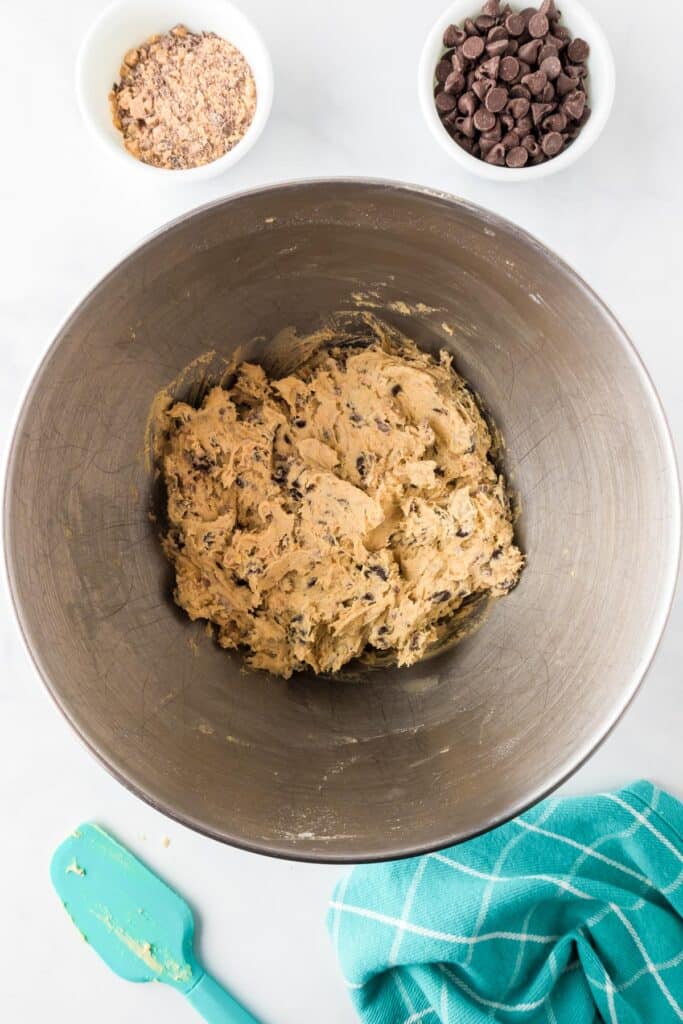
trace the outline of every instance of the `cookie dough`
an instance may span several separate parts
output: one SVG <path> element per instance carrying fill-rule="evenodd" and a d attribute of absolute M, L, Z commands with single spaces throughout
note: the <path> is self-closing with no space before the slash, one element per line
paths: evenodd
<path fill-rule="evenodd" d="M 214 623 L 218 642 L 226 648 L 244 648 L 249 665 L 287 678 L 301 668 L 332 673 L 369 647 L 394 651 L 399 665 L 410 665 L 422 657 L 435 639 L 439 625 L 475 594 L 505 595 L 517 582 L 524 560 L 515 543 L 506 483 L 491 461 L 492 436 L 468 385 L 456 374 L 445 351 L 437 361 L 409 341 L 384 338 L 323 349 L 294 373 L 271 381 L 259 365 L 242 363 L 230 388 L 212 387 L 199 408 L 176 402 L 168 412 L 160 463 L 168 493 L 168 529 L 163 544 L 176 572 L 176 602 L 193 618 Z"/>

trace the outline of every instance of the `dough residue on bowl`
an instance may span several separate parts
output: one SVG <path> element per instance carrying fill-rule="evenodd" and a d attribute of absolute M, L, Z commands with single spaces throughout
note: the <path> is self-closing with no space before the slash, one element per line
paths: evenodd
<path fill-rule="evenodd" d="M 226 648 L 244 648 L 248 664 L 287 678 L 298 669 L 333 672 L 368 648 L 394 652 L 400 666 L 419 661 L 435 640 L 440 626 L 476 595 L 502 596 L 516 585 L 524 560 L 514 541 L 511 509 L 505 480 L 493 463 L 491 433 L 468 384 L 455 371 L 446 351 L 436 360 L 392 329 L 350 343 L 326 345 L 288 376 L 270 380 L 262 366 L 242 362 L 229 387 L 211 387 L 198 408 L 179 401 L 167 410 L 159 464 L 166 487 L 168 527 L 162 542 L 176 571 L 175 599 L 190 617 L 214 623 L 218 642 Z"/>

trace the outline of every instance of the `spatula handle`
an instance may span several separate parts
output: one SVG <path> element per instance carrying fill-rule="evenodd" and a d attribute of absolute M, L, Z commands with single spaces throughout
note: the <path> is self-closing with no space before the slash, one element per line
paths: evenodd
<path fill-rule="evenodd" d="M 187 995 L 188 1000 L 193 1006 L 209 1024 L 260 1024 L 253 1016 L 243 1007 L 212 977 L 208 973 L 204 973 L 196 984 Z"/>

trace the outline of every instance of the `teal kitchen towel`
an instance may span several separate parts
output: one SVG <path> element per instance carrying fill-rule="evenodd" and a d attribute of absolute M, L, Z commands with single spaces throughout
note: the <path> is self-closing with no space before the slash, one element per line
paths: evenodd
<path fill-rule="evenodd" d="M 362 1020 L 370 1024 L 475 1024 L 497 1021 L 519 1024 L 663 1024 L 683 1020 L 683 804 L 643 780 L 620 791 L 587 797 L 550 799 L 492 832 L 450 849 L 408 860 L 356 867 L 338 883 L 330 906 L 329 926 L 346 982 Z"/>

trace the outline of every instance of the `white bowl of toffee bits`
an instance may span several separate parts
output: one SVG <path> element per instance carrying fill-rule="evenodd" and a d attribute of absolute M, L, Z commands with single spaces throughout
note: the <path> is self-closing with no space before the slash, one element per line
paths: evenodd
<path fill-rule="evenodd" d="M 252 147 L 263 130 L 272 106 L 273 75 L 270 57 L 258 31 L 240 10 L 226 0 L 119 0 L 106 9 L 91 28 L 81 46 L 77 64 L 76 83 L 80 109 L 86 123 L 107 150 L 131 167 L 151 176 L 175 182 L 201 180 L 218 175 L 241 159 Z"/>
<path fill-rule="evenodd" d="M 602 132 L 612 106 L 615 84 L 614 62 L 607 39 L 592 15 L 576 0 L 539 0 L 534 8 L 495 0 L 455 0 L 441 15 L 428 36 L 421 55 L 418 83 L 421 108 L 431 132 L 450 157 L 464 168 L 485 178 L 501 181 L 529 181 L 554 173 L 570 165 L 588 150 Z"/>

